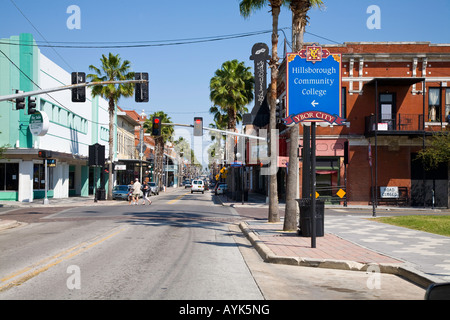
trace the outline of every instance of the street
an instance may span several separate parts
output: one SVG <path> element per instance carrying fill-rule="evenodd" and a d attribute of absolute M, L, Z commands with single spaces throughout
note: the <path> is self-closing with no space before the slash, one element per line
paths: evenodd
<path fill-rule="evenodd" d="M 37 208 L 12 210 L 1 215 L 1 219 L 13 219 L 23 222 L 22 226 L 0 232 L 0 299 L 84 300 L 116 300 L 120 299 L 145 300 L 261 300 L 376 299 L 423 299 L 424 290 L 407 281 L 389 274 L 381 274 L 381 288 L 368 288 L 369 274 L 362 272 L 309 268 L 265 263 L 237 227 L 237 223 L 243 219 L 228 207 L 217 203 L 214 195 L 208 191 L 203 194 L 190 194 L 189 190 L 179 189 L 173 192 L 152 197 L 152 206 L 131 206 L 126 202 L 111 206 Z"/>

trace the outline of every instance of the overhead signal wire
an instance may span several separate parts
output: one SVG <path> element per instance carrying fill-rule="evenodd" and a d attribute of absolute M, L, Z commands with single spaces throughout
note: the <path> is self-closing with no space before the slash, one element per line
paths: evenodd
<path fill-rule="evenodd" d="M 23 12 L 17 5 L 13 0 L 10 0 L 10 1 L 16 8 L 20 13 L 30 24 L 36 31 L 44 40 L 48 45 L 50 43 L 31 21 Z M 67 66 L 73 71 L 74 71 L 74 69 L 52 46 L 51 48 Z"/>
<path fill-rule="evenodd" d="M 0 42 L 0 44 L 27 46 L 34 46 L 56 48 L 88 49 L 124 48 L 160 47 L 167 46 L 183 45 L 199 43 L 212 42 L 233 39 L 241 38 L 264 34 L 272 32 L 272 30 L 262 30 L 253 32 L 215 36 L 167 40 L 153 40 L 130 42 L 46 42 L 46 44 L 28 43 L 23 41 L 15 43 L 14 41 L 4 42 Z M 108 45 L 98 45 L 103 43 L 112 43 Z M 278 30 L 287 29 L 287 27 L 281 28 Z M 82 45 L 92 43 L 94 45 Z"/>

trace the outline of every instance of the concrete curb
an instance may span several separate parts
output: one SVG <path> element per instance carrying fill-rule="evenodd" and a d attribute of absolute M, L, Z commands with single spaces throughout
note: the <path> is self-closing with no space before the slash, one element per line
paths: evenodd
<path fill-rule="evenodd" d="M 383 263 L 362 263 L 354 261 L 344 260 L 322 259 L 316 259 L 299 257 L 279 256 L 275 255 L 259 238 L 249 227 L 247 223 L 244 221 L 239 224 L 241 230 L 260 255 L 263 260 L 268 263 L 292 265 L 295 266 L 310 267 L 336 269 L 354 271 L 377 272 L 396 275 L 404 278 L 426 289 L 430 284 L 442 282 L 438 279 L 427 275 L 406 264 L 402 265 Z"/>
<path fill-rule="evenodd" d="M 96 202 L 92 199 L 93 200 L 87 199 L 82 201 L 64 202 L 53 201 L 52 199 L 49 199 L 49 204 L 44 204 L 40 201 L 20 203 L 13 203 L 11 204 L 3 202 L 1 203 L 1 207 L 13 209 L 34 208 L 57 207 L 71 207 L 92 206 L 108 206 L 123 205 L 127 204 L 128 206 L 128 201 L 112 200 L 100 200 Z"/>
<path fill-rule="evenodd" d="M 9 229 L 18 227 L 25 224 L 14 220 L 0 220 L 0 231 L 6 230 Z"/>

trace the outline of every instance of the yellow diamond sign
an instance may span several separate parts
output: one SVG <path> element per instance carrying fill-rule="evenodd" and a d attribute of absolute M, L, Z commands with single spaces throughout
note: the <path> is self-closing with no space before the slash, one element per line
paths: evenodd
<path fill-rule="evenodd" d="M 341 199 L 346 195 L 346 193 L 343 189 L 339 189 L 339 192 L 338 190 L 337 194 Z"/>

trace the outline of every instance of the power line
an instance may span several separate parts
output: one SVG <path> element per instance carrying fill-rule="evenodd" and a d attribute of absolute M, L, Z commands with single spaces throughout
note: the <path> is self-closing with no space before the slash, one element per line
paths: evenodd
<path fill-rule="evenodd" d="M 45 37 L 44 36 L 27 17 L 22 11 L 16 4 L 13 0 L 10 0 L 10 1 L 16 8 L 21 14 L 31 25 L 36 31 L 45 41 L 45 42 L 49 44 L 49 43 Z M 52 49 L 61 59 L 73 72 L 74 70 L 74 68 L 58 53 L 52 46 Z"/>
<path fill-rule="evenodd" d="M 153 40 L 129 42 L 46 42 L 48 44 L 27 43 L 23 41 L 14 44 L 14 41 L 4 42 L 0 42 L 0 44 L 26 46 L 34 46 L 54 48 L 90 49 L 122 48 L 131 48 L 154 47 L 172 46 L 179 45 L 183 45 L 199 43 L 212 42 L 233 39 L 241 38 L 264 34 L 272 32 L 272 30 L 262 30 L 264 31 L 259 31 L 244 33 L 215 36 L 182 39 L 162 40 Z M 109 45 L 97 45 L 100 43 L 112 43 Z M 88 44 L 93 43 L 93 45 L 80 45 L 83 44 Z M 284 29 L 288 29 L 286 28 L 281 28 L 278 30 Z"/>
<path fill-rule="evenodd" d="M 186 38 L 174 39 L 152 40 L 127 41 L 44 41 L 49 44 L 53 43 L 54 44 L 112 44 L 110 45 L 117 44 L 147 44 L 154 43 L 177 42 L 191 41 L 202 40 L 206 40 L 220 38 L 225 38 L 239 36 L 245 36 L 258 35 L 258 34 L 271 32 L 271 30 L 263 30 L 261 31 L 256 31 L 241 33 L 222 35 L 209 36 L 199 37 Z M 289 29 L 289 27 L 279 28 L 281 29 Z M 43 42 L 36 39 L 36 43 Z M 24 40 L 23 43 L 27 43 Z M 29 44 L 33 44 L 30 41 Z"/>
<path fill-rule="evenodd" d="M 33 42 L 22 41 L 18 42 L 10 38 L 9 42 L 0 42 L 0 44 L 10 45 L 48 47 L 53 49 L 58 48 L 85 49 L 100 49 L 123 48 L 133 48 L 156 47 L 183 45 L 227 40 L 254 36 L 273 32 L 270 30 L 265 30 L 232 34 L 200 37 L 173 39 L 153 40 L 129 41 L 48 41 L 34 26 L 29 19 L 24 16 L 36 30 L 44 39 L 45 44 L 40 41 L 36 40 Z M 329 41 L 336 44 L 340 44 L 340 42 L 315 34 L 311 32 L 305 31 L 305 33 L 315 37 Z M 289 47 L 292 47 L 284 31 L 287 29 L 293 29 L 290 27 L 278 28 L 283 34 Z M 23 14 L 16 5 L 17 9 Z M 55 52 L 63 59 L 56 51 Z"/>
<path fill-rule="evenodd" d="M 341 44 L 341 43 L 325 37 L 309 32 L 305 31 L 305 33 L 319 38 L 332 42 L 336 44 Z"/>
<path fill-rule="evenodd" d="M 29 80 L 38 88 L 42 90 L 42 88 L 36 83 L 18 66 L 0 49 L 0 53 L 2 53 L 10 63 L 14 66 Z M 48 96 L 63 108 L 68 111 L 82 118 L 85 118 L 81 116 L 68 108 L 63 104 L 60 102 L 55 98 L 48 93 L 45 94 Z M 93 121 L 89 119 L 85 119 L 89 122 L 101 125 L 108 125 L 108 123 L 102 123 Z"/>

